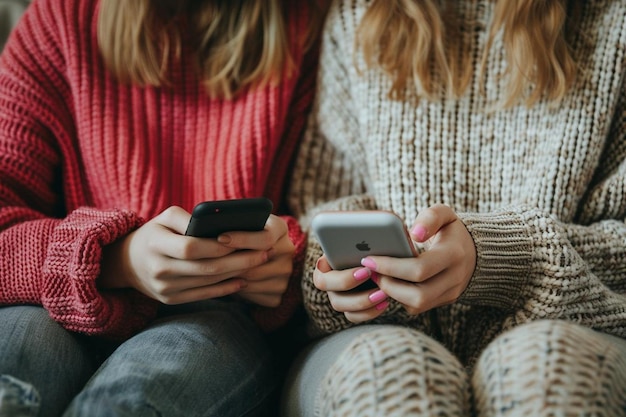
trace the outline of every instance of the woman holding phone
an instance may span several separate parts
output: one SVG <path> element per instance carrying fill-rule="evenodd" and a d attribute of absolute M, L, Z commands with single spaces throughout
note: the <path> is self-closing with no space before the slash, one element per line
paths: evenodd
<path fill-rule="evenodd" d="M 290 203 L 306 230 L 318 211 L 390 210 L 403 218 L 421 252 L 412 259 L 365 255 L 357 267 L 333 271 L 313 235 L 309 240 L 303 286 L 306 307 L 317 335 L 330 335 L 311 345 L 294 369 L 284 405 L 284 415 L 365 416 L 555 416 L 626 416 L 626 3 L 622 1 L 511 0 L 338 0 L 331 7 L 323 35 L 318 94 L 291 181 Z M 378 288 L 364 291 L 350 291 L 369 278 Z"/>
<path fill-rule="evenodd" d="M 267 409 L 277 384 L 268 334 L 286 324 L 299 302 L 298 273 L 303 254 L 303 235 L 295 219 L 280 214 L 283 182 L 313 94 L 316 57 L 315 38 L 322 16 L 316 1 L 271 1 L 34 0 L 12 34 L 0 58 L 0 335 L 0 415 L 109 415 L 225 416 L 260 415 Z M 261 232 L 228 232 L 213 240 L 184 236 L 192 207 L 198 202 L 264 196 L 271 199 L 276 209 Z"/>

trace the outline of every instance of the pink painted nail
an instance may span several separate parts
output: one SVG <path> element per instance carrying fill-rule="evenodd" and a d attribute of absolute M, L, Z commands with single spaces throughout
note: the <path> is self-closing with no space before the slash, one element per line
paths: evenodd
<path fill-rule="evenodd" d="M 378 285 L 380 282 L 380 277 L 377 272 L 373 271 L 371 271 L 370 279 Z"/>
<path fill-rule="evenodd" d="M 372 269 L 370 270 L 375 270 L 377 266 L 375 262 L 372 259 L 368 258 L 363 258 L 361 261 L 361 265 L 365 267 Z"/>
<path fill-rule="evenodd" d="M 376 304 L 386 299 L 387 295 L 381 290 L 377 290 L 368 297 L 371 302 Z"/>
<path fill-rule="evenodd" d="M 358 281 L 362 281 L 370 277 L 370 270 L 366 268 L 362 268 L 357 270 L 353 273 L 353 277 Z"/>
<path fill-rule="evenodd" d="M 383 301 L 375 306 L 376 309 L 379 310 L 383 310 L 388 307 L 389 303 L 388 301 Z"/>
<path fill-rule="evenodd" d="M 411 231 L 412 235 L 413 235 L 417 238 L 419 242 L 421 242 L 425 239 L 427 231 L 426 230 L 424 226 L 420 225 L 416 225 Z"/>

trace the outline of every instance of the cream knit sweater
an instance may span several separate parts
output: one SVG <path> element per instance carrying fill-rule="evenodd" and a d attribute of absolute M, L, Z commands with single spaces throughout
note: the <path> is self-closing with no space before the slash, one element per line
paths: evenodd
<path fill-rule="evenodd" d="M 502 76 L 507 64 L 498 38 L 490 52 L 484 78 L 487 93 L 481 93 L 476 73 L 467 92 L 458 100 L 403 102 L 386 98 L 391 82 L 379 69 L 367 70 L 354 48 L 355 31 L 369 1 L 361 0 L 340 0 L 331 7 L 323 40 L 318 97 L 296 162 L 290 193 L 290 204 L 306 229 L 313 214 L 321 210 L 392 209 L 410 225 L 420 210 L 438 202 L 454 208 L 475 240 L 478 262 L 469 286 L 456 303 L 413 318 L 394 302 L 375 323 L 406 323 L 437 338 L 466 364 L 472 364 L 482 349 L 498 334 L 521 323 L 542 319 L 564 319 L 626 339 L 626 1 L 595 0 L 584 4 L 583 18 L 571 45 L 580 69 L 573 90 L 557 105 L 542 101 L 530 108 L 523 105 L 487 112 L 505 93 L 506 81 Z M 303 285 L 305 306 L 318 332 L 332 333 L 353 325 L 331 308 L 325 293 L 316 289 L 311 281 L 314 265 L 321 252 L 314 238 L 310 236 Z M 462 17 L 474 23 L 465 26 L 474 66 L 477 70 L 493 13 L 492 0 L 458 0 Z"/>

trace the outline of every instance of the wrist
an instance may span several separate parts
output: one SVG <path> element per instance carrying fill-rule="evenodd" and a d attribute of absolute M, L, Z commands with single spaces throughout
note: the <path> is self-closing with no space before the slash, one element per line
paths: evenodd
<path fill-rule="evenodd" d="M 130 270 L 128 260 L 126 246 L 127 236 L 117 241 L 103 247 L 101 263 L 101 270 L 98 279 L 98 287 L 106 289 L 116 289 L 132 287 L 129 270 Z"/>

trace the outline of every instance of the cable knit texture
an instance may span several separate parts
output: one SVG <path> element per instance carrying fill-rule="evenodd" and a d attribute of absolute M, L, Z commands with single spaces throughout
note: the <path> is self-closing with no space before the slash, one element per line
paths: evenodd
<path fill-rule="evenodd" d="M 607 338 L 599 337 L 592 330 L 563 321 L 540 320 L 519 327 L 498 337 L 484 352 L 479 361 L 472 379 L 476 413 L 482 417 L 523 416 L 591 416 L 621 417 L 626 415 L 626 344 L 610 343 Z"/>
<path fill-rule="evenodd" d="M 128 337 L 145 325 L 156 313 L 157 303 L 132 290 L 100 291 L 96 285 L 103 246 L 121 238 L 172 204 L 189 210 L 199 201 L 267 195 L 278 209 L 291 156 L 304 125 L 315 83 L 315 54 L 305 55 L 296 42 L 308 18 L 302 8 L 294 6 L 289 10 L 293 58 L 302 69 L 274 85 L 251 91 L 231 101 L 208 98 L 200 81 L 190 69 L 190 56 L 184 51 L 180 62 L 170 62 L 173 86 L 165 88 L 141 88 L 118 84 L 105 69 L 97 48 L 96 27 L 99 0 L 37 0 L 31 5 L 8 42 L 0 60 L 0 280 L 0 304 L 42 304 L 59 323 L 73 331 L 116 338 Z M 287 218 L 290 237 L 298 249 L 294 262 L 294 279 L 279 309 L 258 308 L 253 314 L 264 329 L 271 330 L 283 324 L 299 303 L 300 291 L 298 282 L 306 239 L 294 218 Z"/>
<path fill-rule="evenodd" d="M 358 337 L 340 354 L 322 382 L 322 388 L 317 392 L 315 417 L 340 417 L 353 416 L 368 417 L 439 416 L 462 417 L 470 414 L 470 399 L 469 380 L 462 365 L 441 345 L 421 332 L 397 326 L 390 326 L 366 332 Z"/>
<path fill-rule="evenodd" d="M 360 54 L 354 52 L 354 33 L 369 3 L 365 0 L 340 0 L 331 7 L 323 39 L 318 96 L 297 160 L 289 201 L 305 230 L 316 211 L 333 209 L 354 210 L 379 208 L 394 211 L 410 225 L 420 211 L 436 203 L 448 204 L 457 212 L 475 241 L 478 259 L 475 274 L 457 303 L 436 309 L 434 314 L 411 317 L 395 302 L 373 323 L 400 323 L 425 330 L 455 354 L 464 365 L 471 367 L 487 344 L 503 331 L 539 319 L 562 319 L 626 339 L 626 71 L 626 2 L 602 0 L 586 2 L 571 48 L 580 68 L 572 91 L 559 103 L 541 101 L 529 108 L 522 104 L 488 111 L 506 95 L 506 77 L 501 76 L 507 64 L 501 38 L 497 36 L 487 58 L 484 94 L 477 73 L 493 15 L 495 2 L 487 0 L 465 0 L 454 2 L 465 24 L 460 28 L 470 48 L 475 72 L 467 92 L 458 100 L 406 102 L 388 99 L 391 81 L 380 69 L 367 69 Z M 332 333 L 353 325 L 331 307 L 326 294 L 313 286 L 312 271 L 321 251 L 314 238 L 310 236 L 303 285 L 306 307 L 317 333 Z"/>

